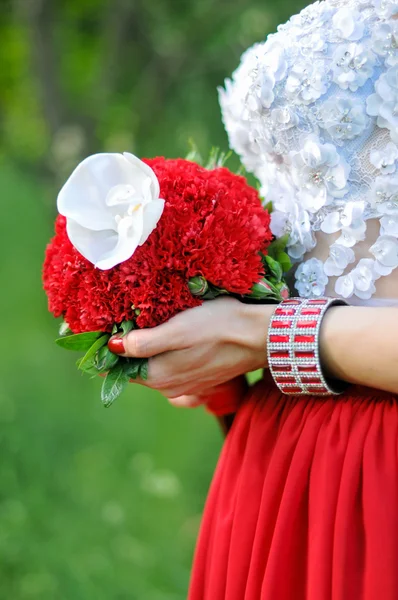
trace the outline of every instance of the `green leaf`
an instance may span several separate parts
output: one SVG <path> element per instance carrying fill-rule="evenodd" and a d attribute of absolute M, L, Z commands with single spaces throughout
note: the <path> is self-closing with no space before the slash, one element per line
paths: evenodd
<path fill-rule="evenodd" d="M 268 211 L 270 213 L 272 212 L 273 208 L 272 201 L 270 201 L 268 202 L 263 204 L 264 209 Z"/>
<path fill-rule="evenodd" d="M 289 234 L 285 234 L 285 235 L 279 238 L 274 239 L 269 246 L 267 252 L 269 256 L 276 259 L 278 253 L 285 251 L 289 238 Z"/>
<path fill-rule="evenodd" d="M 277 282 L 281 281 L 283 275 L 283 271 L 281 266 L 275 259 L 270 256 L 267 255 L 265 258 L 266 263 L 269 270 L 272 275 L 276 278 Z"/>
<path fill-rule="evenodd" d="M 217 167 L 224 167 L 225 163 L 226 164 L 233 154 L 231 150 L 227 152 L 220 152 L 219 155 L 217 163 Z"/>
<path fill-rule="evenodd" d="M 118 326 L 115 324 L 112 329 L 111 334 L 113 335 L 117 333 L 118 331 Z"/>
<path fill-rule="evenodd" d="M 246 168 L 242 165 L 241 164 L 236 172 L 236 176 L 237 175 L 241 176 L 246 177 L 247 173 L 247 172 Z"/>
<path fill-rule="evenodd" d="M 95 361 L 95 357 L 92 357 L 86 361 L 83 365 L 79 364 L 81 363 L 81 359 L 80 359 L 76 362 L 76 366 L 83 372 L 89 374 L 89 375 L 98 376 L 99 372 L 96 366 Z"/>
<path fill-rule="evenodd" d="M 148 359 L 144 358 L 129 358 L 124 361 L 123 367 L 125 372 L 129 378 L 134 379 L 141 376 L 144 380 L 147 376 L 147 367 Z M 142 377 L 142 373 L 143 372 L 145 377 Z"/>
<path fill-rule="evenodd" d="M 221 295 L 229 295 L 228 291 L 222 288 L 216 286 L 210 283 L 208 283 L 208 290 L 201 297 L 202 299 L 207 300 L 213 299 Z"/>
<path fill-rule="evenodd" d="M 87 361 L 89 360 L 96 355 L 97 351 L 101 348 L 106 344 L 110 337 L 110 335 L 108 334 L 104 334 L 94 342 L 80 361 L 79 364 L 79 369 Z"/>
<path fill-rule="evenodd" d="M 196 144 L 192 138 L 190 138 L 188 142 L 190 147 L 190 150 L 186 156 L 186 160 L 197 163 L 202 167 L 204 162 Z"/>
<path fill-rule="evenodd" d="M 228 161 L 232 154 L 230 150 L 227 153 L 223 152 L 217 147 L 212 147 L 206 165 L 205 163 L 205 168 L 209 170 L 213 170 L 220 167 L 223 167 L 227 161 Z"/>
<path fill-rule="evenodd" d="M 276 259 L 281 266 L 284 273 L 286 273 L 290 270 L 292 265 L 291 260 L 289 256 L 286 252 L 279 252 Z"/>
<path fill-rule="evenodd" d="M 103 383 L 101 391 L 101 399 L 105 407 L 109 407 L 122 392 L 129 382 L 129 377 L 125 371 L 122 363 L 118 363 L 114 368 L 109 371 Z"/>
<path fill-rule="evenodd" d="M 93 344 L 97 339 L 104 335 L 104 332 L 100 331 L 90 332 L 70 335 L 65 337 L 58 338 L 56 341 L 57 344 L 62 347 L 69 350 L 80 350 L 87 351 Z"/>
<path fill-rule="evenodd" d="M 212 147 L 206 164 L 205 163 L 205 168 L 208 170 L 212 170 L 216 168 L 217 164 L 218 156 L 218 148 L 214 147 Z"/>
<path fill-rule="evenodd" d="M 120 326 L 120 329 L 121 327 L 123 333 L 121 334 L 124 336 L 128 333 L 133 329 L 134 329 L 134 322 L 132 321 L 123 321 Z"/>
<path fill-rule="evenodd" d="M 148 377 L 148 360 L 146 359 L 141 363 L 139 371 L 139 376 L 142 380 L 146 381 Z"/>
<path fill-rule="evenodd" d="M 107 372 L 113 368 L 118 362 L 120 358 L 119 356 L 111 352 L 107 347 L 108 346 L 103 346 L 98 352 L 95 358 L 95 364 L 98 372 Z"/>

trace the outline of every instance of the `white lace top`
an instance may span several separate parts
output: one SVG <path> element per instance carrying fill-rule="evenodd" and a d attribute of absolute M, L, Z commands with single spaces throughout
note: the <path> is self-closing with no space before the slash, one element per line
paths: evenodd
<path fill-rule="evenodd" d="M 272 228 L 275 235 L 289 234 L 288 251 L 294 262 L 300 263 L 295 272 L 297 292 L 303 297 L 317 297 L 326 293 L 352 299 L 352 303 L 368 300 L 374 295 L 398 298 L 398 269 L 395 273 L 395 291 L 387 294 L 379 281 L 392 274 L 398 265 L 398 19 L 398 0 L 327 0 L 310 5 L 267 38 L 244 53 L 238 68 L 220 91 L 220 103 L 231 146 L 240 156 L 245 167 L 259 179 L 264 200 L 273 202 Z"/>

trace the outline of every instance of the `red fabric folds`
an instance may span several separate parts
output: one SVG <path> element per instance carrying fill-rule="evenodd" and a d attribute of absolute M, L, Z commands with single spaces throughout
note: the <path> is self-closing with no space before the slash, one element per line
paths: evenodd
<path fill-rule="evenodd" d="M 236 413 L 238 410 L 249 388 L 246 378 L 242 375 L 222 384 L 217 386 L 212 394 L 208 396 L 205 405 L 206 410 L 216 416 L 221 416 Z"/>
<path fill-rule="evenodd" d="M 398 600 L 398 398 L 391 394 L 354 386 L 343 396 L 326 398 L 282 396 L 268 378 L 253 387 L 241 407 L 225 443 L 207 501 L 193 569 L 189 600 Z"/>

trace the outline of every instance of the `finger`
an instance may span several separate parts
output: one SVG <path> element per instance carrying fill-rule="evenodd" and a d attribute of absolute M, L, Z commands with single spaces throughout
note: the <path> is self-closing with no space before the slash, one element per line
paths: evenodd
<path fill-rule="evenodd" d="M 187 352 L 186 348 L 185 350 L 177 351 L 176 350 L 160 354 L 154 357 L 148 358 L 147 367 L 147 376 L 145 380 L 139 377 L 130 380 L 130 383 L 136 383 L 160 392 L 167 397 L 171 396 L 176 397 L 185 393 L 187 374 L 182 373 L 181 365 Z"/>
<path fill-rule="evenodd" d="M 238 406 L 248 390 L 248 384 L 246 379 L 243 375 L 234 378 L 218 385 L 206 388 L 201 387 L 200 393 L 188 394 L 184 394 L 180 396 L 168 397 L 169 402 L 174 406 L 179 407 L 193 408 L 206 403 L 207 409 L 215 414 L 226 414 L 236 412 Z"/>
<path fill-rule="evenodd" d="M 185 395 L 197 395 L 198 391 L 212 387 L 220 381 L 214 381 L 213 374 L 214 370 L 218 371 L 218 360 L 211 348 L 197 348 L 193 347 L 163 353 L 149 359 L 148 366 L 148 376 L 146 382 L 148 386 L 158 390 L 167 397 Z M 228 371 L 223 374 L 225 381 L 232 378 Z M 168 393 L 172 390 L 173 394 Z"/>
<path fill-rule="evenodd" d="M 108 347 L 110 351 L 121 356 L 137 358 L 149 358 L 166 352 L 184 347 L 184 337 L 182 329 L 178 323 L 171 321 L 153 328 L 138 330 L 133 330 L 123 337 L 117 336 L 111 337 L 108 343 Z"/>
<path fill-rule="evenodd" d="M 176 407 L 181 408 L 194 408 L 199 406 L 204 403 L 204 399 L 197 395 L 184 395 L 173 398 L 168 398 L 169 403 Z"/>
<path fill-rule="evenodd" d="M 220 310 L 221 306 L 217 299 L 209 303 L 205 303 L 198 307 L 191 308 L 176 315 L 167 322 L 154 328 L 132 331 L 124 337 L 118 335 L 111 337 L 107 345 L 113 353 L 128 357 L 147 358 L 169 351 L 186 348 L 195 344 L 198 340 L 209 341 L 215 337 L 214 323 L 210 326 L 211 317 L 215 306 Z M 239 302 L 233 299 L 224 299 L 224 304 L 226 301 Z M 213 310 L 209 308 L 209 304 L 214 305 Z"/>
<path fill-rule="evenodd" d="M 165 397 L 183 395 L 185 392 L 186 383 L 190 378 L 190 371 L 193 367 L 192 358 L 190 361 L 190 355 L 192 351 L 186 349 L 182 350 L 174 350 L 160 354 L 148 359 L 148 363 L 147 378 L 145 382 L 147 386 L 162 392 Z M 182 390 L 178 393 L 175 393 L 176 390 Z"/>

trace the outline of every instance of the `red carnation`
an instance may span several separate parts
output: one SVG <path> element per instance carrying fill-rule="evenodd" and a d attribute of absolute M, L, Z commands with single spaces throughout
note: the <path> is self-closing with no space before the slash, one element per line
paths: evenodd
<path fill-rule="evenodd" d="M 63 316 L 73 333 L 101 330 L 110 333 L 115 323 L 135 320 L 139 327 L 151 327 L 166 321 L 178 312 L 201 304 L 202 300 L 192 295 L 188 286 L 189 279 L 200 274 L 213 285 L 238 295 L 248 294 L 254 284 L 261 279 L 264 269 L 260 253 L 265 254 L 272 237 L 269 226 L 271 218 L 262 206 L 257 191 L 248 185 L 245 179 L 224 168 L 207 170 L 190 161 L 180 159 L 170 160 L 156 158 L 143 161 L 155 171 L 160 185 L 160 195 L 165 201 L 165 207 L 157 226 L 143 245 L 138 247 L 131 258 L 107 270 L 100 270 L 82 256 L 71 243 L 66 232 L 66 219 L 58 215 L 55 236 L 47 247 L 43 272 L 44 288 L 48 296 L 49 310 L 57 317 Z"/>

